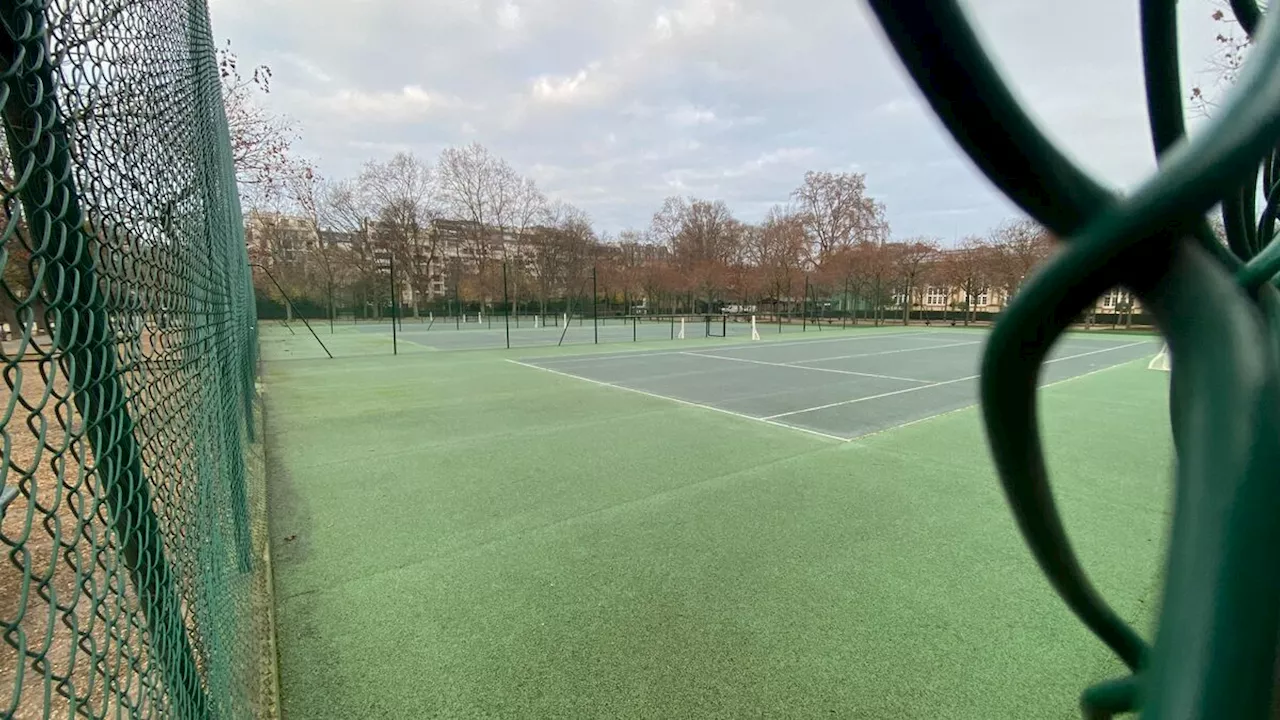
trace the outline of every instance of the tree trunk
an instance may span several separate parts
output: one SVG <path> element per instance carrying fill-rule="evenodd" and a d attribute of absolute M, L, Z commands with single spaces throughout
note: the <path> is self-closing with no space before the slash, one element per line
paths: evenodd
<path fill-rule="evenodd" d="M 0 293 L 0 324 L 7 324 L 8 330 L 0 339 L 7 340 L 16 337 L 22 333 L 21 325 L 17 313 L 16 306 L 6 297 Z"/>

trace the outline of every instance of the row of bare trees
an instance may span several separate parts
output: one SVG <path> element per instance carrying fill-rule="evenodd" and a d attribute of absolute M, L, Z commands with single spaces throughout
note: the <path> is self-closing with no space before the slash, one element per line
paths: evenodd
<path fill-rule="evenodd" d="M 395 294 L 411 314 L 449 302 L 492 306 L 503 302 L 542 308 L 584 295 L 594 267 L 596 290 L 609 305 L 663 311 L 712 311 L 725 304 L 794 306 L 805 297 L 820 298 L 846 312 L 857 309 L 879 321 L 888 309 L 904 309 L 903 320 L 928 288 L 943 288 L 950 304 L 962 304 L 972 313 L 977 297 L 1002 298 L 1012 293 L 1049 249 L 1049 236 L 1032 222 L 1008 221 L 983 238 L 969 238 L 945 252 L 936 238 L 891 239 L 883 204 L 868 195 L 864 174 L 808 172 L 784 205 L 774 206 L 758 224 L 738 220 L 724 201 L 679 196 L 666 198 L 647 227 L 623 231 L 613 238 L 598 235 L 586 214 L 568 203 L 548 200 L 533 182 L 479 144 L 444 150 L 433 164 L 406 152 L 382 162 L 368 162 L 357 177 L 327 182 L 309 169 L 287 183 L 282 212 L 255 212 L 251 219 L 251 246 L 259 261 L 273 270 L 291 296 L 310 298 L 333 313 L 338 305 L 376 314 L 392 300 L 391 260 L 396 264 Z M 259 288 L 271 295 L 275 287 L 263 281 Z"/>

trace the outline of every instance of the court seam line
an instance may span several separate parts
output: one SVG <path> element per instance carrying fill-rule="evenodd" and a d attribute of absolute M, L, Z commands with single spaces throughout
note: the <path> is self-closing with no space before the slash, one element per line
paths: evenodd
<path fill-rule="evenodd" d="M 787 368 L 818 372 L 857 376 L 905 382 L 910 382 L 922 384 L 927 384 L 933 381 L 911 378 L 853 371 L 828 368 L 813 367 L 791 364 L 715 355 L 693 351 L 683 351 L 682 354 L 699 357 L 729 361 Z"/>
<path fill-rule="evenodd" d="M 814 407 L 766 416 L 762 419 L 769 420 L 801 414 L 883 398 L 911 392 L 943 386 L 980 378 L 982 374 L 977 374 L 964 377 L 942 381 L 931 384 L 897 390 L 859 398 L 832 403 Z M 1129 344 L 1072 355 L 1045 361 L 1042 365 L 1069 360 L 1136 346 L 1150 341 L 1144 340 Z"/>
<path fill-rule="evenodd" d="M 656 399 L 664 400 L 687 406 L 715 412 L 808 434 L 840 442 L 848 442 L 848 438 L 815 430 L 756 416 L 752 416 L 726 409 L 647 391 L 626 386 L 576 375 L 512 359 L 505 359 L 506 362 L 601 386 L 630 392 Z"/>

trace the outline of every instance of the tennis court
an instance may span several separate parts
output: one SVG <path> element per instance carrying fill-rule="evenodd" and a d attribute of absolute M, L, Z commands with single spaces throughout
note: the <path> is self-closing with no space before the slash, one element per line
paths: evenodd
<path fill-rule="evenodd" d="M 976 385 L 984 333 L 964 330 L 883 330 L 769 343 L 731 343 L 722 347 L 704 346 L 696 349 L 571 356 L 514 361 L 527 366 L 640 393 L 648 394 L 839 440 L 851 439 L 977 403 Z M 1052 383 L 1155 354 L 1160 345 L 1150 339 L 1130 336 L 1097 337 L 1072 337 L 1054 348 L 1042 377 L 1042 383 Z"/>
<path fill-rule="evenodd" d="M 264 330 L 267 451 L 284 717 L 603 717 L 1078 718 L 1078 689 L 1123 670 L 1059 600 L 1024 547 L 990 464 L 972 379 L 987 335 L 983 330 L 865 327 L 764 335 L 759 342 L 733 336 L 629 344 L 386 354 L 382 335 L 335 334 L 337 360 L 326 359 L 310 336 L 271 326 Z M 1057 497 L 1083 564 L 1119 613 L 1140 628 L 1150 621 L 1167 513 L 1171 452 L 1166 420 L 1168 374 L 1147 369 L 1158 348 L 1150 337 L 1078 333 L 1062 342 L 1044 373 L 1041 416 Z"/>

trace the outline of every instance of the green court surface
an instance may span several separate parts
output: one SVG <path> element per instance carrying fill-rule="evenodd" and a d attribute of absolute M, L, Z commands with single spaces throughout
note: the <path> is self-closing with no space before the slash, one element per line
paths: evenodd
<path fill-rule="evenodd" d="M 970 382 L 983 333 L 893 328 L 848 330 L 844 336 L 706 339 L 542 350 L 412 351 L 397 357 L 363 351 L 356 333 L 336 333 L 339 359 L 329 360 L 280 327 L 264 326 L 262 342 L 279 649 L 285 718 L 1078 718 L 1078 690 L 1122 670 L 1054 595 L 1020 539 L 993 473 Z M 1157 348 L 1143 336 L 1072 336 L 1059 349 L 1044 379 L 1042 423 L 1059 503 L 1083 564 L 1119 613 L 1145 632 L 1152 615 L 1169 502 L 1171 447 L 1167 426 L 1167 374 L 1146 369 Z M 932 383 L 936 386 L 859 402 L 844 401 Z"/>

